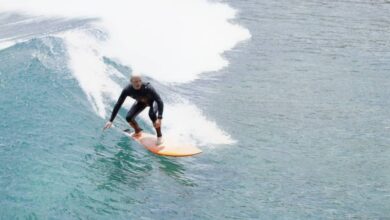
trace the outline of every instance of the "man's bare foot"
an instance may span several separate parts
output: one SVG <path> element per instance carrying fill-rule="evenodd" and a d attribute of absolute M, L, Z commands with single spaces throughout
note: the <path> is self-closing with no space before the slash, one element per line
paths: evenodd
<path fill-rule="evenodd" d="M 156 145 L 159 145 L 163 143 L 163 138 L 161 137 L 157 137 Z"/>
<path fill-rule="evenodd" d="M 134 132 L 133 136 L 136 137 L 137 137 L 141 136 L 142 132 L 142 129 L 141 131 L 135 132 Z"/>

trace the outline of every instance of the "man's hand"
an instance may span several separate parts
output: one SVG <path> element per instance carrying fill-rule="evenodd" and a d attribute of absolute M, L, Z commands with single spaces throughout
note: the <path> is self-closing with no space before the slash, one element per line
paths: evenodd
<path fill-rule="evenodd" d="M 108 121 L 105 125 L 103 129 L 103 131 L 106 129 L 111 127 L 112 126 L 112 122 Z"/>
<path fill-rule="evenodd" d="M 156 128 L 159 128 L 161 125 L 161 119 L 157 119 L 154 124 L 155 129 Z"/>

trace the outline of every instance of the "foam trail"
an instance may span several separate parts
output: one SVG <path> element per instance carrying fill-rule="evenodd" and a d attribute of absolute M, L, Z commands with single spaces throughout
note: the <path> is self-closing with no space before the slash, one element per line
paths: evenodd
<path fill-rule="evenodd" d="M 106 106 L 104 100 L 106 96 L 112 99 L 114 99 L 119 96 L 121 90 L 120 86 L 111 79 L 106 66 L 103 61 L 103 57 L 99 50 L 101 46 L 102 42 L 98 41 L 95 37 L 91 36 L 91 33 L 79 31 L 69 31 L 60 35 L 64 39 L 67 46 L 69 58 L 69 65 L 75 78 L 77 79 L 81 87 L 87 96 L 88 99 L 91 103 L 95 111 L 102 117 L 106 117 Z"/>
<path fill-rule="evenodd" d="M 176 103 L 168 106 L 166 110 L 166 115 L 164 121 L 165 126 L 164 131 L 168 136 L 173 137 L 177 139 L 181 139 L 184 143 L 192 141 L 193 144 L 205 145 L 226 144 L 231 144 L 236 142 L 227 133 L 220 129 L 218 127 L 216 123 L 206 118 L 201 111 L 201 110 L 194 105 L 188 102 L 182 103 Z"/>

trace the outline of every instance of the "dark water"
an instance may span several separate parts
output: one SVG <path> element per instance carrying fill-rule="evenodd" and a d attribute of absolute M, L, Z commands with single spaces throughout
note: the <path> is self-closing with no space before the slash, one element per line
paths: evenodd
<path fill-rule="evenodd" d="M 232 5 L 240 10 L 240 22 L 251 31 L 252 39 L 226 54 L 231 63 L 229 67 L 215 74 L 213 80 L 203 79 L 191 85 L 197 95 L 198 106 L 206 106 L 207 112 L 239 140 L 238 144 L 223 151 L 218 157 L 226 161 L 230 173 L 226 180 L 232 183 L 231 190 L 239 198 L 242 212 L 234 216 L 241 218 L 280 219 L 385 219 L 390 217 L 389 153 L 390 137 L 389 65 L 390 51 L 390 4 L 379 1 L 345 1 L 341 2 L 317 1 L 233 1 Z"/>
<path fill-rule="evenodd" d="M 232 145 L 202 146 L 203 153 L 195 157 L 181 158 L 160 157 L 148 152 L 114 129 L 105 133 L 100 132 L 105 121 L 96 115 L 76 80 L 72 77 L 65 63 L 66 47 L 59 37 L 40 37 L 0 51 L 0 219 L 386 219 L 390 217 L 390 120 L 389 81 L 390 62 L 390 4 L 383 1 L 230 1 L 230 5 L 239 10 L 237 22 L 249 29 L 253 37 L 223 55 L 231 62 L 229 66 L 220 71 L 202 75 L 201 79 L 179 86 L 176 91 L 193 102 L 238 142 Z M 146 130 L 153 131 L 147 121 L 141 121 Z M 50 24 L 62 27 L 62 22 Z"/>

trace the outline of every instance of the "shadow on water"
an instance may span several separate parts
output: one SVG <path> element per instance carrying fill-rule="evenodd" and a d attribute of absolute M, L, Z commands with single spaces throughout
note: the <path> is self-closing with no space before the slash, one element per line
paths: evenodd
<path fill-rule="evenodd" d="M 115 145 L 107 145 L 100 142 L 94 146 L 96 159 L 91 165 L 90 168 L 95 171 L 98 176 L 102 178 L 98 187 L 99 189 L 116 190 L 122 187 L 136 189 L 152 171 L 152 167 L 147 158 L 142 157 L 141 153 L 133 149 L 126 138 L 122 137 Z"/>
<path fill-rule="evenodd" d="M 191 178 L 187 176 L 185 165 L 179 162 L 182 158 L 174 158 L 156 155 L 148 151 L 137 143 L 132 141 L 127 137 L 121 137 L 116 144 L 107 145 L 104 143 L 100 142 L 94 146 L 96 160 L 90 165 L 90 169 L 94 171 L 95 175 L 93 175 L 93 179 L 100 179 L 98 186 L 98 189 L 104 189 L 112 191 L 116 191 L 122 189 L 136 189 L 142 186 L 149 176 L 152 176 L 154 169 L 158 167 L 164 173 L 180 184 L 187 186 L 196 186 L 196 185 Z"/>
<path fill-rule="evenodd" d="M 176 161 L 184 158 L 178 158 L 162 156 L 154 155 L 153 153 L 149 153 L 152 154 L 158 160 L 159 166 L 159 167 L 165 174 L 181 184 L 188 186 L 195 186 L 197 185 L 190 177 L 186 176 L 186 170 L 183 165 Z"/>

